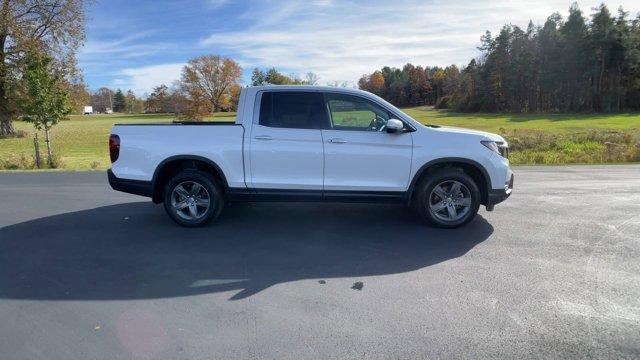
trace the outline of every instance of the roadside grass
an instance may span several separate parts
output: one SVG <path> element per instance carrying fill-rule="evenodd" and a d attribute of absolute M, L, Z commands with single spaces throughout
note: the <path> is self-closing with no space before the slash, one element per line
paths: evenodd
<path fill-rule="evenodd" d="M 563 164 L 586 164 L 634 162 L 640 162 L 640 129 L 615 130 L 595 129 L 570 132 L 553 133 L 540 130 L 529 130 L 515 129 L 510 131 L 505 131 L 501 134 L 509 141 L 511 154 L 510 158 L 511 164 L 544 164 L 548 165 Z"/>
<path fill-rule="evenodd" d="M 403 109 L 411 116 L 423 123 L 470 128 L 502 134 L 509 142 L 511 153 L 510 160 L 513 165 L 527 164 L 609 163 L 630 162 L 640 162 L 640 114 L 477 114 L 459 113 L 436 110 L 429 106 Z M 67 170 L 104 170 L 110 166 L 107 149 L 108 137 L 111 127 L 116 123 L 172 122 L 175 118 L 169 114 L 114 114 L 108 115 L 74 116 L 54 127 L 51 134 L 54 151 L 59 157 L 60 168 Z M 0 139 L 0 169 L 33 169 L 33 128 L 30 124 L 19 121 L 15 123 L 17 130 L 26 132 L 25 137 Z M 229 121 L 235 119 L 235 113 L 217 113 L 206 121 Z M 41 155 L 46 156 L 44 134 L 39 134 Z"/>
<path fill-rule="evenodd" d="M 412 117 L 426 124 L 463 127 L 498 133 L 508 140 L 510 148 L 510 161 L 512 165 L 555 164 L 580 164 L 640 162 L 640 113 L 606 114 L 512 114 L 460 113 L 437 110 L 430 107 L 416 107 L 403 110 Z"/>

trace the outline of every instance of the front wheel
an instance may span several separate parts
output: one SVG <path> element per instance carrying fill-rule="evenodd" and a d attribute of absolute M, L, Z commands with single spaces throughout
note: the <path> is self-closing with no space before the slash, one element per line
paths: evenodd
<path fill-rule="evenodd" d="M 477 213 L 480 205 L 480 192 L 476 184 L 472 178 L 460 170 L 454 169 L 442 169 L 431 174 L 418 186 L 416 196 L 416 204 L 419 216 L 433 226 L 445 228 L 456 228 L 464 225 L 473 219 Z"/>
<path fill-rule="evenodd" d="M 217 180 L 208 173 L 196 170 L 189 169 L 181 172 L 172 178 L 165 186 L 163 199 L 165 209 L 169 216 L 177 223 L 183 226 L 190 227 L 202 226 L 218 217 L 222 210 L 224 205 L 223 192 Z"/>

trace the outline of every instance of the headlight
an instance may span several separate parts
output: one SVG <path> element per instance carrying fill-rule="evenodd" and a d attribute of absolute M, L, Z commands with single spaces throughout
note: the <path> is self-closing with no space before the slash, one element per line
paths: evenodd
<path fill-rule="evenodd" d="M 499 142 L 486 140 L 482 140 L 484 141 L 481 141 L 482 145 L 483 145 L 492 151 L 495 152 L 505 158 L 508 158 L 509 151 L 508 150 L 508 145 L 504 142 Z"/>
<path fill-rule="evenodd" d="M 494 141 L 483 140 L 482 142 L 481 140 L 482 145 L 483 145 L 492 151 L 497 153 L 500 154 L 500 151 L 497 143 Z"/>

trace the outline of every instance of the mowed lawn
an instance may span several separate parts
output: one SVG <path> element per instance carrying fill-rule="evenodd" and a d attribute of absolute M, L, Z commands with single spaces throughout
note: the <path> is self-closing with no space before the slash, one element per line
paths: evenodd
<path fill-rule="evenodd" d="M 605 140 L 574 140 L 593 134 L 617 134 L 632 137 L 627 141 L 632 151 L 640 130 L 640 114 L 464 114 L 435 110 L 429 107 L 416 107 L 403 110 L 422 123 L 470 128 L 503 134 L 516 146 L 512 162 L 516 164 L 534 163 L 599 162 L 617 162 L 605 159 Z M 163 114 L 116 114 L 108 115 L 72 116 L 54 127 L 52 131 L 52 142 L 56 153 L 61 156 L 63 170 L 86 170 L 90 169 L 103 170 L 110 166 L 107 145 L 111 127 L 116 123 L 134 123 L 167 122 L 174 120 L 173 115 Z M 33 160 L 33 128 L 29 123 L 15 122 L 16 129 L 29 132 L 28 137 L 12 139 L 0 139 L 0 160 L 6 164 L 19 162 L 20 157 Z M 545 144 L 533 144 L 531 149 L 518 149 L 519 142 L 529 139 L 533 134 L 536 139 L 544 138 Z M 235 113 L 217 113 L 207 121 L 228 121 L 235 119 Z M 40 133 L 41 154 L 45 155 L 44 133 Z M 571 155 L 575 151 L 588 153 L 578 157 Z M 620 161 L 638 161 L 632 155 Z M 563 151 L 570 151 L 570 156 L 561 156 Z M 563 148 L 553 147 L 556 142 L 562 144 Z M 588 152 L 599 153 L 595 157 Z"/>
<path fill-rule="evenodd" d="M 620 130 L 635 129 L 640 129 L 640 113 L 606 114 L 506 114 L 478 113 L 459 113 L 435 110 L 431 106 L 402 109 L 408 114 L 422 123 L 439 125 L 454 126 L 481 130 L 498 133 L 504 130 L 508 131 L 519 130 L 540 130 L 555 133 L 563 133 L 596 129 Z"/>

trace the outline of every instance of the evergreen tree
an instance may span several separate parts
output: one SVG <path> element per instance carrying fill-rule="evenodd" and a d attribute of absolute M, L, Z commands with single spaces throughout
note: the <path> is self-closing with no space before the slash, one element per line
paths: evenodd
<path fill-rule="evenodd" d="M 593 111 L 610 111 L 613 92 L 612 89 L 612 72 L 615 71 L 616 51 L 618 37 L 616 31 L 615 24 L 615 20 L 606 6 L 603 3 L 593 15 L 590 35 L 590 43 L 593 54 L 593 63 L 591 71 L 593 82 L 592 94 L 593 96 Z"/>
<path fill-rule="evenodd" d="M 252 73 L 252 79 L 251 77 L 252 82 L 252 86 L 260 86 L 265 84 L 265 74 L 258 68 L 254 68 L 253 72 Z"/>
<path fill-rule="evenodd" d="M 559 28 L 562 24 L 562 19 L 560 15 L 556 13 L 549 17 L 540 31 L 538 35 L 538 44 L 539 52 L 538 57 L 539 61 L 538 76 L 538 86 L 539 90 L 538 101 L 538 110 L 543 111 L 557 111 L 559 106 L 560 99 L 562 92 L 562 83 L 560 79 L 563 72 L 562 66 L 558 60 L 561 58 L 562 50 L 562 40 Z"/>
<path fill-rule="evenodd" d="M 589 65 L 590 61 L 589 57 L 588 30 L 586 22 L 579 7 L 574 2 L 569 9 L 569 16 L 560 29 L 561 39 L 561 51 L 559 53 L 559 66 L 563 71 L 558 74 L 562 80 L 562 87 L 564 90 L 564 98 L 561 105 L 561 110 L 566 111 L 578 111 L 587 110 L 590 104 L 589 93 L 590 82 L 589 73 Z"/>
<path fill-rule="evenodd" d="M 126 104 L 125 97 L 121 89 L 117 89 L 117 90 L 114 95 L 113 100 L 113 111 L 116 112 L 124 112 L 126 108 Z"/>

